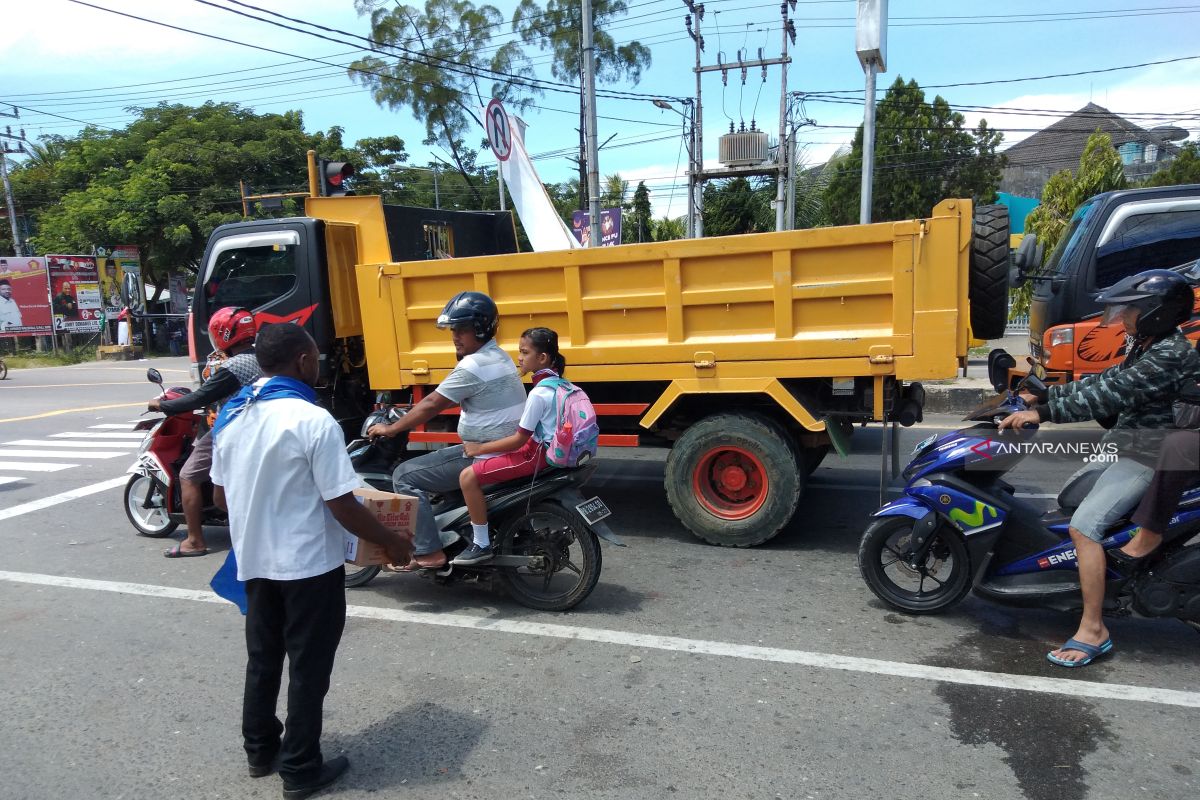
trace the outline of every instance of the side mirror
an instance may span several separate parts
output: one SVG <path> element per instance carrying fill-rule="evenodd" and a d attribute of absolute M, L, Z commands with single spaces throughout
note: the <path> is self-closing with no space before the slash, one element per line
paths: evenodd
<path fill-rule="evenodd" d="M 1014 357 L 1002 349 L 994 349 L 988 355 L 988 378 L 994 390 L 999 394 L 1006 392 L 1009 387 L 1008 374 L 1009 370 L 1017 365 Z"/>
<path fill-rule="evenodd" d="M 163 379 L 161 373 L 155 368 L 148 368 L 146 375 L 148 380 L 161 388 L 163 384 Z"/>
<path fill-rule="evenodd" d="M 1028 233 L 1024 236 L 1013 257 L 1010 278 L 1010 282 L 1013 287 L 1019 287 L 1028 281 L 1030 277 L 1038 272 L 1042 265 L 1044 253 L 1044 247 L 1038 240 L 1036 234 Z"/>

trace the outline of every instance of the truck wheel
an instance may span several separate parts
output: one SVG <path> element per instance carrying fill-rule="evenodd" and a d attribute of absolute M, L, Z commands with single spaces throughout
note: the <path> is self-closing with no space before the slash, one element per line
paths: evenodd
<path fill-rule="evenodd" d="M 1003 205 L 984 205 L 975 210 L 969 272 L 969 303 L 972 334 L 979 339 L 995 339 L 1003 336 L 1007 326 L 1010 267 L 1009 240 L 1009 210 Z"/>
<path fill-rule="evenodd" d="M 723 546 L 746 547 L 760 544 L 774 537 L 790 520 L 795 512 L 804 481 L 795 450 L 789 443 L 787 432 L 768 418 L 759 415 L 717 414 L 706 418 L 688 428 L 671 449 L 666 463 L 665 486 L 669 502 L 678 519 L 703 541 Z"/>

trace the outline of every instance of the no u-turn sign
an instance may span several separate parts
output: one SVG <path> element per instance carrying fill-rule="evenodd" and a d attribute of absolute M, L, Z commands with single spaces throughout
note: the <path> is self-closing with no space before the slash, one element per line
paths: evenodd
<path fill-rule="evenodd" d="M 512 141 L 510 121 L 499 99 L 492 99 L 486 108 L 484 122 L 486 134 L 490 145 L 497 158 L 502 162 L 508 159 L 512 151 Z"/>

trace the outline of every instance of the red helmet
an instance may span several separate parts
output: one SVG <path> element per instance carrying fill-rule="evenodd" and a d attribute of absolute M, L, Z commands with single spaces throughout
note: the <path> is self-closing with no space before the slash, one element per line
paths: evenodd
<path fill-rule="evenodd" d="M 235 307 L 223 307 L 215 312 L 210 319 L 208 329 L 210 341 L 215 349 L 226 351 L 230 348 L 242 342 L 251 341 L 256 337 L 257 327 L 253 313 L 247 309 Z"/>

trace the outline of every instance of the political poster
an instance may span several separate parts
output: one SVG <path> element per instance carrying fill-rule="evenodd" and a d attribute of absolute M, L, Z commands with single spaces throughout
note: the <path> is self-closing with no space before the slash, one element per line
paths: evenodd
<path fill-rule="evenodd" d="M 54 331 L 74 333 L 94 333 L 99 331 L 104 312 L 96 257 L 77 255 L 47 255 L 46 259 L 50 284 L 50 298 Z"/>
<path fill-rule="evenodd" d="M 600 219 L 601 237 L 600 246 L 614 246 L 622 243 L 622 213 L 620 208 L 601 209 Z M 585 247 L 590 246 L 590 212 L 578 211 L 573 211 L 572 232 L 576 239 Z"/>
<path fill-rule="evenodd" d="M 109 319 L 114 319 L 127 304 L 123 301 L 122 288 L 126 274 L 140 276 L 140 254 L 137 246 L 127 245 L 96 247 L 96 260 L 104 306 Z M 134 301 L 134 305 L 141 305 L 142 299 L 140 295 Z M 131 285 L 141 286 L 140 280 L 134 280 Z"/>
<path fill-rule="evenodd" d="M 39 257 L 0 257 L 0 337 L 47 335 L 52 333 L 52 318 L 48 290 L 46 259 Z"/>
<path fill-rule="evenodd" d="M 189 293 L 185 274 L 181 272 L 173 272 L 169 276 L 170 313 L 182 315 L 187 313 L 189 306 Z"/>

